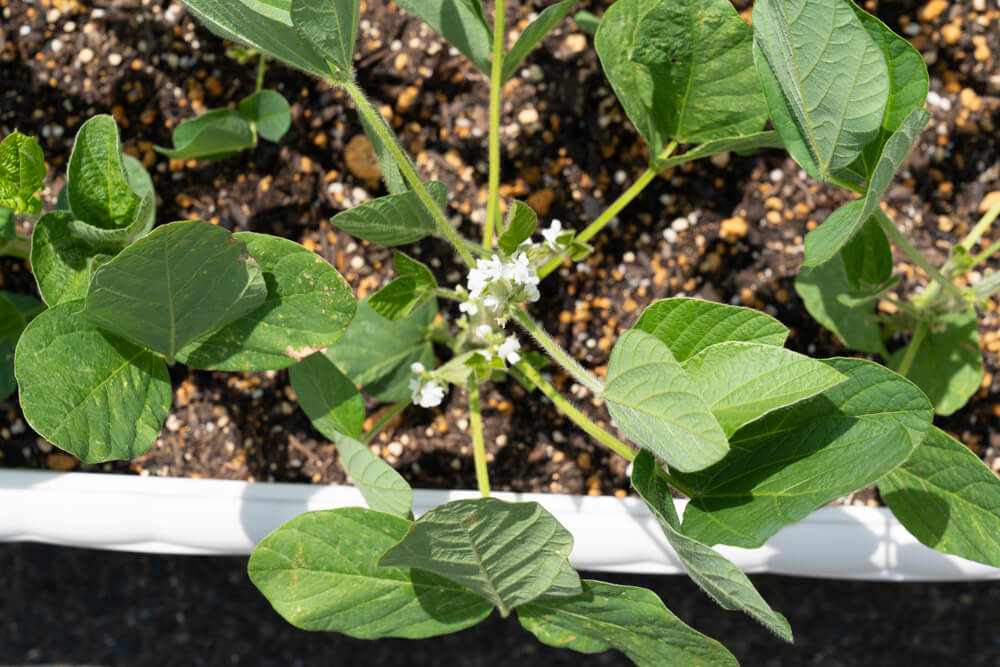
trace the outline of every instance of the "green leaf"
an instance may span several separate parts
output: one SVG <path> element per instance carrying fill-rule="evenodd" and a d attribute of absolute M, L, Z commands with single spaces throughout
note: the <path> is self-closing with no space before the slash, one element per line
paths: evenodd
<path fill-rule="evenodd" d="M 371 509 L 408 519 L 412 517 L 413 492 L 406 480 L 392 467 L 363 444 L 350 437 L 340 434 L 334 440 L 336 446 L 345 470 L 359 490 Z"/>
<path fill-rule="evenodd" d="M 793 642 L 792 630 L 784 616 L 774 611 L 761 596 L 746 575 L 730 561 L 708 546 L 683 534 L 668 484 L 662 470 L 649 452 L 641 451 L 635 459 L 631 476 L 632 485 L 651 511 L 694 582 L 722 607 L 728 610 L 744 611 L 786 641 Z"/>
<path fill-rule="evenodd" d="M 239 104 L 239 112 L 254 124 L 259 136 L 276 143 L 287 132 L 291 124 L 291 112 L 287 101 L 279 92 L 272 90 L 261 90 L 243 99 Z"/>
<path fill-rule="evenodd" d="M 295 32 L 308 43 L 330 63 L 335 70 L 344 75 L 348 75 L 353 71 L 352 60 L 360 12 L 360 0 L 291 0 L 291 18 Z"/>
<path fill-rule="evenodd" d="M 0 142 L 0 207 L 11 209 L 13 213 L 38 214 L 41 210 L 41 202 L 34 194 L 43 189 L 46 172 L 43 152 L 36 139 L 14 131 Z"/>
<path fill-rule="evenodd" d="M 876 219 L 870 218 L 859 231 L 840 251 L 847 280 L 857 290 L 867 291 L 877 288 L 890 279 L 894 265 L 891 244 Z"/>
<path fill-rule="evenodd" d="M 165 356 L 171 361 L 184 346 L 202 334 L 233 321 L 254 310 L 265 301 L 267 289 L 257 262 L 251 258 L 244 243 L 236 239 L 225 229 L 200 221 L 182 221 L 160 226 L 127 248 L 94 272 L 86 299 L 83 316 L 97 326 L 127 338 Z"/>
<path fill-rule="evenodd" d="M 414 242 L 436 232 L 436 224 L 415 192 L 408 191 L 403 193 L 384 196 L 363 203 L 334 215 L 329 222 L 358 238 L 374 243 L 384 245 L 402 245 Z M 426 183 L 427 188 L 434 199 L 441 207 L 445 206 L 447 194 L 445 187 L 442 183 L 434 181 Z"/>
<path fill-rule="evenodd" d="M 16 343 L 25 325 L 25 320 L 22 314 L 15 304 L 8 298 L 6 292 L 0 292 L 0 401 L 6 400 L 16 387 L 16 383 L 14 375 L 14 355 Z"/>
<path fill-rule="evenodd" d="M 570 598 L 537 600 L 519 607 L 517 611 L 521 624 L 542 642 L 552 646 L 569 648 L 582 653 L 599 653 L 613 648 L 622 652 L 639 667 L 661 667 L 667 665 L 694 665 L 737 666 L 737 661 L 721 644 L 689 627 L 668 610 L 660 599 L 650 590 L 583 579 L 581 595 Z"/>
<path fill-rule="evenodd" d="M 512 47 L 505 55 L 502 69 L 501 80 L 505 82 L 513 75 L 519 65 L 524 59 L 551 30 L 564 18 L 577 2 L 577 0 L 563 0 L 545 8 L 521 33 Z"/>
<path fill-rule="evenodd" d="M 409 315 L 416 309 L 434 297 L 437 284 L 432 272 L 422 263 L 400 252 L 394 254 L 394 265 L 400 276 L 370 297 L 368 303 L 377 312 L 387 319 L 395 321 Z"/>
<path fill-rule="evenodd" d="M 868 144 L 878 137 L 890 89 L 888 66 L 884 56 L 855 13 L 849 0 L 761 0 L 753 5 L 754 58 L 764 89 L 773 124 L 793 157 L 813 178 L 830 182 L 832 172 L 851 164 Z"/>
<path fill-rule="evenodd" d="M 476 624 L 491 613 L 492 606 L 481 597 L 441 577 L 422 571 L 376 565 L 379 557 L 406 534 L 411 522 L 401 518 L 360 508 L 343 508 L 305 513 L 284 524 L 262 541 L 251 555 L 248 566 L 250 578 L 279 614 L 296 627 L 308 630 L 341 632 L 362 639 L 389 637 L 421 638 L 453 632 Z"/>
<path fill-rule="evenodd" d="M 1000 479 L 969 449 L 939 429 L 932 428 L 929 435 L 902 465 L 891 472 L 877 483 L 882 497 L 900 522 L 922 543 L 939 551 L 994 566 L 1000 568 Z"/>
<path fill-rule="evenodd" d="M 630 439 L 668 463 L 674 470 L 692 471 L 707 467 L 723 458 L 729 450 L 726 435 L 693 381 L 676 360 L 667 346 L 655 336 L 638 329 L 628 329 L 621 335 L 612 350 L 607 373 L 607 381 L 602 395 L 615 422 Z"/>
<path fill-rule="evenodd" d="M 232 235 L 235 240 L 245 244 L 248 252 L 259 267 L 267 291 L 263 303 L 219 329 L 198 337 L 178 353 L 178 360 L 196 368 L 230 370 L 268 370 L 285 368 L 334 343 L 342 337 L 356 310 L 356 302 L 350 286 L 335 269 L 315 253 L 292 241 L 265 234 L 242 232 Z"/>
<path fill-rule="evenodd" d="M 461 52 L 478 68 L 488 76 L 491 68 L 492 31 L 485 17 L 480 0 L 398 0 L 397 4 L 403 9 L 417 16 L 427 23 L 449 43 Z"/>
<path fill-rule="evenodd" d="M 316 428 L 327 438 L 334 442 L 341 433 L 356 438 L 361 437 L 365 415 L 364 402 L 360 393 L 353 383 L 328 359 L 321 353 L 316 353 L 289 368 L 289 378 L 303 410 Z"/>
<path fill-rule="evenodd" d="M 595 46 L 606 75 L 629 118 L 648 145 L 655 161 L 672 139 L 687 143 L 697 143 L 760 132 L 767 118 L 766 102 L 754 71 L 752 52 L 752 30 L 738 15 L 729 0 L 619 0 L 608 8 L 596 33 Z"/>
<path fill-rule="evenodd" d="M 646 308 L 634 327 L 655 336 L 668 346 L 677 361 L 682 362 L 708 347 L 717 343 L 732 341 L 754 342 L 781 347 L 788 336 L 788 329 L 775 319 L 761 312 L 749 308 L 720 304 L 692 298 L 670 298 L 657 301 Z"/>
<path fill-rule="evenodd" d="M 381 557 L 379 565 L 416 568 L 440 575 L 481 595 L 498 607 L 504 617 L 515 607 L 540 597 L 569 597 L 581 593 L 580 579 L 567 560 L 573 544 L 572 535 L 550 514 L 537 503 L 511 503 L 487 497 L 447 502 L 426 512 L 412 525 L 404 538 Z"/>
<path fill-rule="evenodd" d="M 184 4 L 199 21 L 212 32 L 226 39 L 244 44 L 292 66 L 321 78 L 327 78 L 330 73 L 325 59 L 318 53 L 294 31 L 289 11 L 291 3 L 287 0 L 181 0 Z"/>
<path fill-rule="evenodd" d="M 411 315 L 394 322 L 387 320 L 372 309 L 365 300 L 357 303 L 357 314 L 341 340 L 323 353 L 368 394 L 380 402 L 397 402 L 410 397 L 409 382 L 412 376 L 410 365 L 417 361 L 430 369 L 434 364 L 434 353 L 426 333 L 437 312 L 437 300 L 432 300 L 414 311 Z"/>
<path fill-rule="evenodd" d="M 582 10 L 574 15 L 573 19 L 581 30 L 591 35 L 595 34 L 599 26 L 601 18 L 588 11 Z"/>
<path fill-rule="evenodd" d="M 949 415 L 960 409 L 979 388 L 983 379 L 984 370 L 975 309 L 970 307 L 963 311 L 940 316 L 930 325 L 928 333 L 919 343 L 918 349 L 906 376 L 926 393 L 935 407 L 935 413 L 942 415 Z M 893 353 L 888 364 L 890 368 L 898 369 L 908 347 L 904 346 Z"/>
<path fill-rule="evenodd" d="M 406 193 L 411 189 L 402 174 L 399 167 L 391 153 L 379 137 L 377 133 L 364 116 L 360 114 L 359 118 L 364 131 L 371 143 L 381 170 L 383 179 L 390 194 L 395 195 Z M 442 199 L 440 202 L 443 208 L 445 203 Z M 432 188 L 431 193 L 433 198 L 435 192 Z"/>
<path fill-rule="evenodd" d="M 730 455 L 712 467 L 692 474 L 673 471 L 673 476 L 693 496 L 684 514 L 683 533 L 707 545 L 720 543 L 749 548 L 758 547 L 782 527 L 799 520 L 830 501 L 873 483 L 905 460 L 930 430 L 932 413 L 929 401 L 915 385 L 878 364 L 856 359 L 833 359 L 824 361 L 848 379 L 813 398 L 772 413 L 742 428 L 730 439 Z"/>
<path fill-rule="evenodd" d="M 67 192 L 69 205 L 75 217 L 93 227 L 106 230 L 119 229 L 132 225 L 140 214 L 149 215 L 142 211 L 142 197 L 133 192 L 123 160 L 118 130 L 113 118 L 108 115 L 97 115 L 85 122 L 78 132 L 69 161 L 67 172 Z"/>
<path fill-rule="evenodd" d="M 843 206 L 833 213 L 818 227 L 805 236 L 805 257 L 802 266 L 817 266 L 829 260 L 854 236 L 869 219 L 879 205 L 879 201 L 890 184 L 894 175 L 918 140 L 920 134 L 930 117 L 930 113 L 922 108 L 913 111 L 888 140 L 871 177 L 871 181 L 863 199 L 855 200 Z"/>
<path fill-rule="evenodd" d="M 36 224 L 32 235 L 30 260 L 40 294 L 47 305 L 52 306 L 72 300 L 85 298 L 93 270 L 116 254 L 121 248 L 120 244 L 94 244 L 82 239 L 74 233 L 74 216 L 70 211 L 56 211 L 45 214 Z"/>
<path fill-rule="evenodd" d="M 174 149 L 154 145 L 154 149 L 172 159 L 191 159 L 220 160 L 231 156 L 241 151 L 255 146 L 255 140 L 250 120 L 237 110 L 222 108 L 209 111 L 197 117 L 185 120 L 176 127 L 173 134 Z"/>
<path fill-rule="evenodd" d="M 505 230 L 498 240 L 499 248 L 508 256 L 513 255 L 521 243 L 529 239 L 536 229 L 537 223 L 537 216 L 534 210 L 527 204 L 518 200 L 514 200 L 506 221 Z"/>
<path fill-rule="evenodd" d="M 10 241 L 16 238 L 17 229 L 14 211 L 6 207 L 0 206 L 0 241 Z"/>
<path fill-rule="evenodd" d="M 19 400 L 26 420 L 36 432 L 57 446 L 87 462 L 126 459 L 143 453 L 152 445 L 170 408 L 171 390 L 167 368 L 159 357 L 117 336 L 103 332 L 81 316 L 82 301 L 72 301 L 48 309 L 33 320 L 22 333 L 15 355 L 15 372 L 19 388 Z"/>
<path fill-rule="evenodd" d="M 768 413 L 817 394 L 843 381 L 845 377 L 826 364 L 784 348 L 759 343 L 728 342 L 712 345 L 684 362 L 683 367 L 710 406 L 715 417 L 722 426 L 727 437 L 732 435 L 738 428 Z"/>
<path fill-rule="evenodd" d="M 123 153 L 122 157 L 128 182 L 131 189 L 140 199 L 140 210 L 135 221 L 129 227 L 127 238 L 127 243 L 150 232 L 155 222 L 156 211 L 155 192 L 151 177 L 139 160 L 130 155 Z"/>
<path fill-rule="evenodd" d="M 801 268 L 795 280 L 795 288 L 811 316 L 841 339 L 847 347 L 858 351 L 888 356 L 881 338 L 881 331 L 871 303 L 865 302 L 853 307 L 844 303 L 840 297 L 852 295 L 854 290 L 847 277 L 842 256 L 838 255 L 828 262 L 815 268 Z"/>

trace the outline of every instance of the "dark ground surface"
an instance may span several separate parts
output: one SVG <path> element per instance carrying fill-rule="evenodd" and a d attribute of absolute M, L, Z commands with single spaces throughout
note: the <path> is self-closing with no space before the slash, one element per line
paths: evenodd
<path fill-rule="evenodd" d="M 539 645 L 513 618 L 502 619 L 495 613 L 480 625 L 452 635 L 420 641 L 400 640 L 362 641 L 339 635 L 303 632 L 284 623 L 246 579 L 244 558 L 141 555 L 26 544 L 0 544 L 0 664 L 175 665 L 179 666 L 222 665 L 466 666 L 581 667 L 631 664 L 617 651 L 586 655 Z M 724 643 L 746 667 L 859 666 L 909 667 L 942 666 L 989 667 L 1000 665 L 1000 582 L 909 584 L 832 581 L 767 575 L 751 577 L 763 596 L 790 621 L 797 638 L 794 646 L 785 645 L 745 615 L 720 609 L 683 576 L 660 577 L 587 573 L 590 578 L 652 588 L 679 617 Z"/>

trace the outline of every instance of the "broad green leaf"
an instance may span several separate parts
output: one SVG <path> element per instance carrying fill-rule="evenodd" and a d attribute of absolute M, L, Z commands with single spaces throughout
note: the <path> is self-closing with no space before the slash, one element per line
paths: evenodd
<path fill-rule="evenodd" d="M 928 437 L 916 448 L 907 461 L 880 480 L 878 484 L 883 499 L 903 525 L 922 543 L 939 551 L 994 566 L 1000 568 L 1000 479 L 969 449 L 939 429 L 932 428 Z"/>
<path fill-rule="evenodd" d="M 569 563 L 568 558 L 573 546 L 573 536 L 549 513 L 537 503 L 512 503 L 486 497 L 448 502 L 430 510 L 413 523 L 405 537 L 382 555 L 379 565 L 416 568 L 442 576 L 481 595 L 499 608 L 505 617 L 515 607 L 540 597 L 569 597 L 581 593 L 580 579 Z"/>
<path fill-rule="evenodd" d="M 842 257 L 838 254 L 828 262 L 815 268 L 801 268 L 795 280 L 795 288 L 811 316 L 841 339 L 847 347 L 859 351 L 889 357 L 881 338 L 881 331 L 871 303 L 866 302 L 854 307 L 845 304 L 840 297 L 852 295 L 854 289 L 847 278 Z"/>
<path fill-rule="evenodd" d="M 46 172 L 43 152 L 36 139 L 14 131 L 0 142 L 0 206 L 11 210 L 15 213 L 36 214 L 41 211 L 41 202 L 34 194 L 43 189 Z"/>
<path fill-rule="evenodd" d="M 116 254 L 121 246 L 117 244 L 95 244 L 85 241 L 73 233 L 74 216 L 71 212 L 58 210 L 45 214 L 36 224 L 33 233 L 30 259 L 33 271 L 41 296 L 47 305 L 52 306 L 72 300 L 85 298 L 93 270 Z"/>
<path fill-rule="evenodd" d="M 218 160 L 226 158 L 255 145 L 255 140 L 250 120 L 238 111 L 226 108 L 222 108 L 209 111 L 197 117 L 185 120 L 178 125 L 173 134 L 174 149 L 154 145 L 157 151 L 173 159 L 193 159 Z"/>
<path fill-rule="evenodd" d="M 480 0 L 398 0 L 397 4 L 403 9 L 417 16 L 428 24 L 448 42 L 462 53 L 478 68 L 488 76 L 491 68 L 491 51 L 493 39 L 492 31 L 485 17 Z"/>
<path fill-rule="evenodd" d="M 648 589 L 605 583 L 592 580 L 582 580 L 582 595 L 570 598 L 537 600 L 519 607 L 517 611 L 520 623 L 545 644 L 590 654 L 617 648 L 639 667 L 662 667 L 668 665 L 707 665 L 726 667 L 739 665 L 736 660 L 723 645 L 691 628 L 669 611 L 657 595 Z"/>
<path fill-rule="evenodd" d="M 498 240 L 498 246 L 508 256 L 513 255 L 521 243 L 529 239 L 536 229 L 537 223 L 537 216 L 534 210 L 526 204 L 518 200 L 514 200 L 505 224 L 505 230 Z"/>
<path fill-rule="evenodd" d="M 397 402 L 410 397 L 411 392 L 408 385 L 412 375 L 410 368 L 412 363 L 419 362 L 429 369 L 434 366 L 434 352 L 426 333 L 437 312 L 437 300 L 432 300 L 414 311 L 410 316 L 394 322 L 387 320 L 372 309 L 365 300 L 357 303 L 357 313 L 341 340 L 323 353 L 368 394 L 380 402 Z"/>
<path fill-rule="evenodd" d="M 437 283 L 432 273 L 424 264 L 400 252 L 394 254 L 394 265 L 400 276 L 371 296 L 368 301 L 369 305 L 385 318 L 395 321 L 407 316 L 419 307 L 434 297 Z"/>
<path fill-rule="evenodd" d="M 545 8 L 521 33 L 514 44 L 504 57 L 501 78 L 504 82 L 512 76 L 521 62 L 554 27 L 564 18 L 577 2 L 577 0 L 562 0 Z"/>
<path fill-rule="evenodd" d="M 655 160 L 672 140 L 688 143 L 698 143 L 756 133 L 762 129 L 767 117 L 766 101 L 755 73 L 752 54 L 752 30 L 738 15 L 729 0 L 619 0 L 608 8 L 596 33 L 595 46 L 606 75 L 629 118 L 648 145 Z"/>
<path fill-rule="evenodd" d="M 259 135 L 269 141 L 278 142 L 291 126 L 291 112 L 287 101 L 279 92 L 272 90 L 261 90 L 243 99 L 239 104 L 239 111 L 244 117 L 253 122 Z"/>
<path fill-rule="evenodd" d="M 294 31 L 289 11 L 291 2 L 281 0 L 181 0 L 184 4 L 201 23 L 212 32 L 226 39 L 246 45 L 297 68 L 321 78 L 326 78 L 330 73 L 325 59 L 318 53 Z"/>
<path fill-rule="evenodd" d="M 15 372 L 19 388 L 19 400 L 26 420 L 36 432 L 57 446 L 87 462 L 127 459 L 145 452 L 153 443 L 170 408 L 171 390 L 167 368 L 159 357 L 117 336 L 103 332 L 80 315 L 84 302 L 77 300 L 58 305 L 43 312 L 26 327 L 16 349 Z"/>
<path fill-rule="evenodd" d="M 82 125 L 77 135 L 69 161 L 67 173 L 67 189 L 68 201 L 75 218 L 100 229 L 117 229 L 130 226 L 139 214 L 142 198 L 132 190 L 123 160 L 118 129 L 112 117 L 108 115 L 99 115 L 91 118 Z"/>
<path fill-rule="evenodd" d="M 258 264 L 249 254 L 244 243 L 236 239 L 225 229 L 200 221 L 182 221 L 160 226 L 127 248 L 94 272 L 86 299 L 83 316 L 95 325 L 124 337 L 166 356 L 171 362 L 184 346 L 202 334 L 233 321 L 254 310 L 265 301 L 267 289 Z"/>
<path fill-rule="evenodd" d="M 336 71 L 347 76 L 353 71 L 352 60 L 360 10 L 360 0 L 292 0 L 290 15 L 296 33 L 308 43 L 330 63 Z"/>
<path fill-rule="evenodd" d="M 13 240 L 16 236 L 17 231 L 14 211 L 6 207 L 0 206 L 0 242 Z M 0 250 L 4 246 L 0 243 Z"/>
<path fill-rule="evenodd" d="M 329 440 L 335 441 L 341 433 L 358 439 L 362 434 L 365 415 L 365 407 L 361 394 L 352 382 L 328 359 L 321 353 L 316 353 L 289 368 L 289 378 L 303 410 L 316 428 Z"/>
<path fill-rule="evenodd" d="M 330 223 L 361 239 L 383 245 L 401 245 L 411 243 L 436 232 L 436 224 L 414 191 L 407 191 L 402 193 L 389 195 L 368 201 L 332 216 Z M 442 208 L 446 204 L 447 191 L 442 183 L 433 181 L 426 184 L 427 188 L 434 199 Z"/>
<path fill-rule="evenodd" d="M 683 367 L 710 406 L 713 414 L 729 437 L 740 427 L 768 413 L 817 394 L 843 381 L 845 377 L 824 363 L 784 348 L 760 343 L 726 342 L 709 346 L 683 363 Z"/>
<path fill-rule="evenodd" d="M 857 290 L 868 291 L 880 286 L 890 279 L 894 265 L 891 244 L 876 219 L 870 218 L 859 231 L 840 251 L 847 280 Z"/>
<path fill-rule="evenodd" d="M 805 258 L 802 266 L 817 266 L 829 260 L 856 234 L 875 212 L 881 198 L 890 184 L 893 177 L 917 141 L 921 132 L 930 118 L 930 113 L 921 107 L 913 111 L 887 141 L 873 173 L 865 196 L 843 206 L 832 214 L 818 227 L 805 236 Z"/>
<path fill-rule="evenodd" d="M 392 467 L 363 444 L 348 436 L 339 434 L 334 441 L 346 472 L 357 487 L 371 509 L 405 518 L 412 518 L 413 492 L 406 480 Z"/>
<path fill-rule="evenodd" d="M 590 12 L 585 10 L 581 10 L 576 13 L 573 18 L 574 22 L 576 22 L 579 28 L 585 32 L 592 35 L 596 33 L 600 23 L 601 18 Z"/>
<path fill-rule="evenodd" d="M 634 327 L 653 335 L 669 347 L 676 360 L 682 362 L 708 347 L 717 343 L 732 341 L 754 342 L 781 347 L 788 336 L 788 329 L 774 318 L 753 309 L 710 302 L 698 299 L 678 297 L 656 301 L 645 309 Z"/>
<path fill-rule="evenodd" d="M 793 642 L 792 630 L 784 616 L 774 611 L 761 596 L 746 575 L 730 561 L 711 548 L 683 534 L 668 484 L 664 477 L 663 472 L 649 452 L 641 450 L 635 459 L 631 476 L 632 485 L 651 511 L 694 582 L 722 607 L 728 610 L 744 611 L 786 641 Z"/>
<path fill-rule="evenodd" d="M 245 244 L 249 255 L 256 261 L 266 286 L 266 296 L 260 305 L 219 329 L 198 337 L 178 353 L 178 360 L 196 368 L 230 370 L 268 370 L 285 368 L 334 343 L 343 335 L 356 310 L 356 302 L 350 286 L 335 269 L 315 253 L 294 242 L 269 235 L 241 231 L 233 235 L 234 239 Z"/>
<path fill-rule="evenodd" d="M 155 199 L 155 192 L 151 177 L 139 160 L 130 155 L 122 153 L 123 162 L 130 189 L 140 198 L 140 211 L 135 222 L 131 225 L 130 234 L 127 238 L 129 242 L 146 234 L 150 231 L 155 223 L 156 210 Z"/>
<path fill-rule="evenodd" d="M 6 400 L 16 387 L 16 382 L 14 376 L 14 354 L 17 341 L 25 325 L 25 319 L 15 304 L 8 298 L 6 292 L 0 292 L 0 401 Z"/>
<path fill-rule="evenodd" d="M 602 395 L 615 422 L 632 441 L 651 452 L 677 470 L 692 471 L 704 468 L 722 459 L 730 449 L 725 433 L 692 379 L 676 360 L 668 347 L 658 338 L 640 329 L 628 329 L 621 335 L 612 350 L 607 373 L 607 381 Z"/>
<path fill-rule="evenodd" d="M 713 467 L 691 474 L 673 471 L 673 477 L 693 495 L 684 513 L 683 533 L 707 545 L 720 543 L 749 548 L 758 547 L 782 527 L 797 521 L 836 498 L 869 485 L 906 460 L 931 429 L 932 408 L 926 397 L 915 385 L 878 364 L 862 360 L 841 358 L 824 361 L 848 379 L 815 397 L 770 414 L 738 430 L 730 440 L 730 454 Z"/>
<path fill-rule="evenodd" d="M 492 606 L 480 596 L 436 575 L 406 568 L 384 567 L 377 564 L 379 557 L 406 534 L 412 522 L 395 516 L 360 508 L 342 508 L 305 513 L 284 524 L 264 539 L 251 554 L 248 566 L 250 578 L 279 614 L 296 627 L 307 630 L 340 632 L 362 639 L 389 637 L 421 638 L 453 632 L 474 625 L 490 614 Z"/>
<path fill-rule="evenodd" d="M 854 12 L 851 0 L 760 0 L 753 5 L 754 56 L 774 125 L 792 156 L 806 171 L 819 180 L 829 181 L 833 172 L 852 163 L 867 145 L 878 137 L 890 89 L 889 71 L 884 55 Z"/>
<path fill-rule="evenodd" d="M 961 408 L 980 387 L 984 370 L 975 309 L 971 307 L 963 311 L 944 315 L 937 318 L 919 344 L 916 354 L 906 376 L 926 393 L 935 407 L 935 413 L 948 416 Z M 904 346 L 893 353 L 888 365 L 894 369 L 898 369 L 908 346 Z"/>

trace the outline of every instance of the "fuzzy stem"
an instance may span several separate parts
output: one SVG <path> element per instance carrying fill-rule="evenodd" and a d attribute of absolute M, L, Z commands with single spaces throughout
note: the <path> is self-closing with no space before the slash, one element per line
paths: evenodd
<path fill-rule="evenodd" d="M 475 468 L 479 491 L 483 497 L 490 497 L 490 486 L 487 465 L 485 455 L 485 446 L 480 406 L 479 388 L 473 375 L 468 381 L 470 420 L 471 432 L 472 436 Z"/>
<path fill-rule="evenodd" d="M 489 131 L 489 175 L 487 212 L 483 235 L 483 245 L 487 248 L 492 248 L 494 227 L 499 235 L 503 231 L 499 213 L 500 155 L 499 127 L 500 121 L 502 86 L 502 71 L 504 58 L 505 0 L 494 0 L 494 33 L 490 82 Z"/>
<path fill-rule="evenodd" d="M 909 241 L 880 207 L 876 207 L 875 216 L 879 224 L 883 230 L 900 250 L 905 254 L 936 283 L 962 304 L 965 300 L 964 295 L 958 287 L 927 260 Z"/>
<path fill-rule="evenodd" d="M 603 390 L 603 384 L 588 372 L 577 362 L 560 346 L 518 305 L 513 314 L 515 319 L 534 339 L 551 358 L 568 372 L 578 382 L 589 389 L 594 395 L 599 395 Z"/>
<path fill-rule="evenodd" d="M 927 332 L 927 324 L 921 321 L 917 326 L 911 339 L 907 346 L 905 353 L 896 372 L 905 377 L 908 373 L 916 356 L 918 349 L 924 338 Z"/>
<path fill-rule="evenodd" d="M 994 221 L 1000 214 L 1000 200 L 984 214 L 973 228 L 960 243 L 968 252 L 989 228 Z"/>
<path fill-rule="evenodd" d="M 258 64 L 257 71 L 255 92 L 260 92 L 263 88 L 264 79 L 266 68 L 266 57 L 262 52 L 258 57 Z"/>
<path fill-rule="evenodd" d="M 973 257 L 973 266 L 979 265 L 987 260 L 996 252 L 1000 251 L 1000 240 L 997 240 L 984 250 L 984 251 Z"/>
<path fill-rule="evenodd" d="M 391 409 L 376 422 L 368 432 L 362 435 L 361 440 L 362 444 L 368 444 L 374 437 L 378 435 L 385 426 L 395 417 L 407 407 L 410 405 L 411 401 L 407 399 L 394 404 Z"/>

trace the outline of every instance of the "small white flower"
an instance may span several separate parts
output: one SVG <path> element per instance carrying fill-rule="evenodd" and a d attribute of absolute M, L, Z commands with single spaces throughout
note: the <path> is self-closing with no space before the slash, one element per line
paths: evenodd
<path fill-rule="evenodd" d="M 410 369 L 412 373 L 416 374 L 420 374 L 424 372 L 425 368 L 422 363 L 418 362 L 414 362 L 410 365 Z"/>
<path fill-rule="evenodd" d="M 550 226 L 547 228 L 542 230 L 542 234 L 547 244 L 554 250 L 560 250 L 560 245 L 558 242 L 558 237 L 563 234 L 561 222 L 559 219 L 552 219 Z"/>
<path fill-rule="evenodd" d="M 482 293 L 488 284 L 489 280 L 485 272 L 477 268 L 474 268 L 469 271 L 467 278 L 467 283 L 470 299 L 477 299 Z"/>
<path fill-rule="evenodd" d="M 412 400 L 421 407 L 426 408 L 434 407 L 440 405 L 443 399 L 445 392 L 443 387 L 433 380 L 429 380 L 420 383 L 413 391 Z"/>
<path fill-rule="evenodd" d="M 521 358 L 520 354 L 516 351 L 521 347 L 518 340 L 515 336 L 509 336 L 502 344 L 497 347 L 497 355 L 505 359 L 508 363 L 513 364 L 517 363 Z"/>
<path fill-rule="evenodd" d="M 475 336 L 481 339 L 488 339 L 493 330 L 492 327 L 486 324 L 482 324 L 477 327 L 474 331 Z"/>
<path fill-rule="evenodd" d="M 475 316 L 478 312 L 478 307 L 475 302 L 471 301 L 464 301 L 459 304 L 459 308 L 460 312 L 466 313 L 470 316 Z"/>
<path fill-rule="evenodd" d="M 518 252 L 512 259 L 511 263 L 506 266 L 509 267 L 509 277 L 515 284 L 528 285 L 533 285 L 538 284 L 540 280 L 530 263 L 530 260 L 525 252 Z"/>

